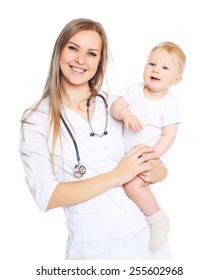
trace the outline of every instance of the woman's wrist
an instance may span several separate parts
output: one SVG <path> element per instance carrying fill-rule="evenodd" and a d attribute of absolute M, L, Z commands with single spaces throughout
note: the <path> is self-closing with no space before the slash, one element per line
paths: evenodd
<path fill-rule="evenodd" d="M 118 186 L 123 184 L 124 183 L 124 179 L 121 176 L 121 174 L 116 168 L 114 169 L 109 172 L 108 173 L 108 177 L 106 179 L 111 186 L 112 187 Z"/>

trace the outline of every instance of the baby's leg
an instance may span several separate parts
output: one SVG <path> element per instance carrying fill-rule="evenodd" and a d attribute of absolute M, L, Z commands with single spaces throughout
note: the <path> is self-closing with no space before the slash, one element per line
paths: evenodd
<path fill-rule="evenodd" d="M 149 216 L 155 213 L 160 210 L 160 209 L 155 198 L 153 194 L 150 190 L 150 189 L 145 187 L 149 185 L 147 184 L 138 177 L 136 177 L 131 181 L 129 182 L 124 185 L 124 189 L 129 198 L 134 201 L 146 216 Z"/>
<path fill-rule="evenodd" d="M 164 210 L 160 209 L 154 196 L 150 189 L 145 186 L 149 185 L 145 183 L 138 177 L 135 177 L 133 180 L 124 185 L 124 189 L 127 194 L 139 207 L 146 216 L 146 218 L 151 227 L 151 232 L 150 243 L 149 245 L 152 250 L 158 250 L 163 244 L 170 229 L 169 220 Z"/>

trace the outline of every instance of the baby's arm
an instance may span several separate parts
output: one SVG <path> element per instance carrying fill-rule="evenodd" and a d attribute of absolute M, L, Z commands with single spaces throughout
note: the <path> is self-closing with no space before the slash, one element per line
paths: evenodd
<path fill-rule="evenodd" d="M 115 119 L 123 121 L 126 128 L 128 129 L 130 124 L 133 130 L 138 132 L 143 128 L 142 124 L 138 118 L 129 110 L 129 106 L 126 102 L 123 97 L 120 97 L 114 101 L 111 107 L 111 113 Z"/>
<path fill-rule="evenodd" d="M 169 125 L 162 128 L 162 134 L 160 139 L 159 140 L 153 147 L 155 150 L 158 156 L 160 156 L 166 152 L 170 147 L 173 143 L 176 137 L 177 130 L 178 124 L 171 124 L 173 125 Z"/>

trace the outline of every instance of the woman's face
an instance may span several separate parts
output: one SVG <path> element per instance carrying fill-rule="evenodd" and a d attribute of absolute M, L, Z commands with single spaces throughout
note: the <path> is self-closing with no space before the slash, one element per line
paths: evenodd
<path fill-rule="evenodd" d="M 97 70 L 101 56 L 102 41 L 100 35 L 95 31 L 86 30 L 78 33 L 71 37 L 67 44 L 64 48 L 60 58 L 59 64 L 62 74 L 62 83 L 67 84 L 79 86 L 80 85 L 87 85 L 89 80 L 94 76 Z"/>

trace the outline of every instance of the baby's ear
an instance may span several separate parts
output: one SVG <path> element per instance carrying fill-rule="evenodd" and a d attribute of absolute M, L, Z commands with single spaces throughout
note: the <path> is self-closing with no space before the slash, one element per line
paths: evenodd
<path fill-rule="evenodd" d="M 175 80 L 173 84 L 174 85 L 175 85 L 181 82 L 182 78 L 182 76 L 178 76 Z"/>

